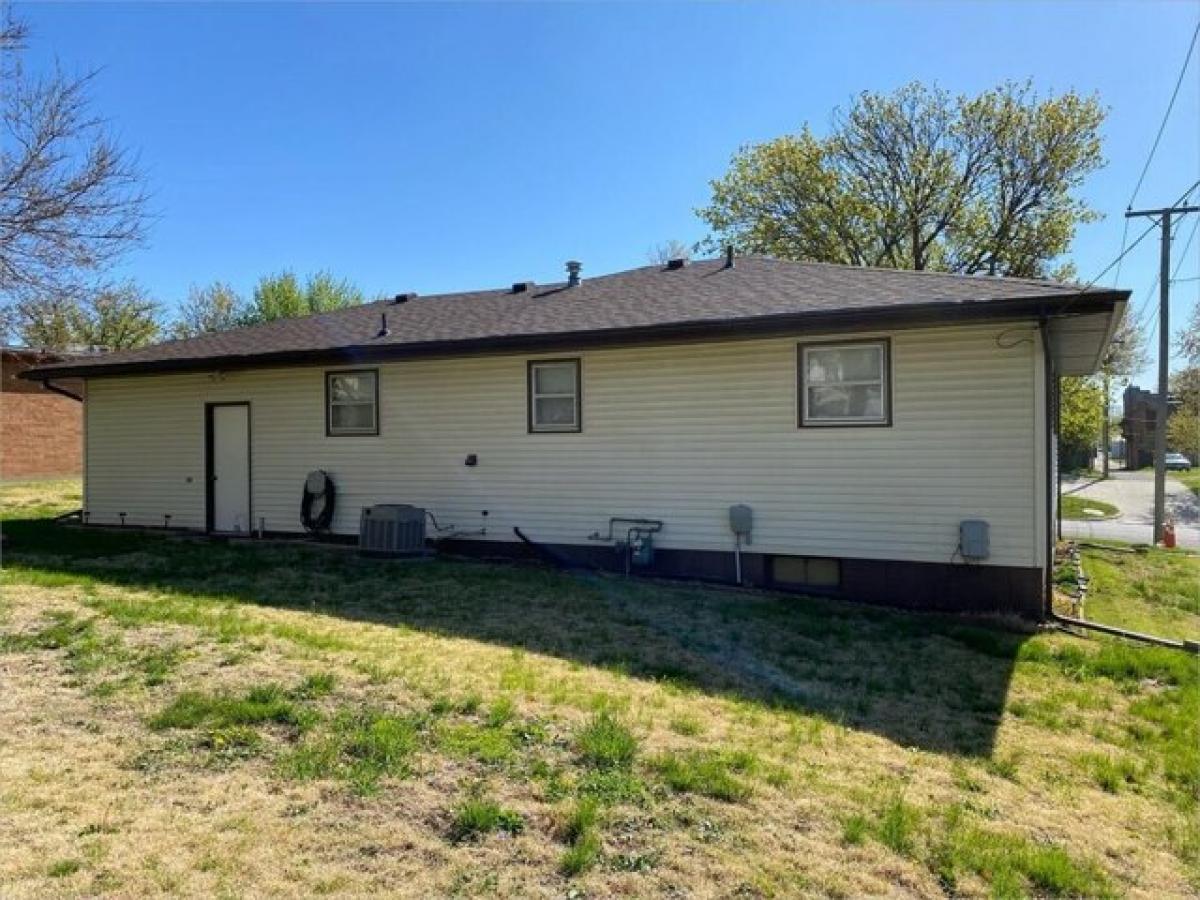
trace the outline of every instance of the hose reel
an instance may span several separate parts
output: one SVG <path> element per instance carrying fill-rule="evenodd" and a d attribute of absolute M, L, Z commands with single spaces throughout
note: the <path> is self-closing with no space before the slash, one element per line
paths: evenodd
<path fill-rule="evenodd" d="M 329 530 L 334 515 L 336 492 L 334 482 L 325 470 L 316 470 L 309 473 L 305 480 L 301 508 L 301 520 L 305 530 L 315 535 Z"/>

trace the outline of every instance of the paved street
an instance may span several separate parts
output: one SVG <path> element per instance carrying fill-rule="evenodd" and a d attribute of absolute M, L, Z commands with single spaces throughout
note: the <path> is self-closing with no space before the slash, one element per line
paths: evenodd
<path fill-rule="evenodd" d="M 1142 470 L 1134 472 L 1114 471 L 1110 479 L 1091 483 L 1083 479 L 1071 481 L 1064 478 L 1063 493 L 1110 503 L 1121 509 L 1117 519 L 1092 522 L 1063 520 L 1063 537 L 1110 539 L 1149 544 L 1152 538 L 1154 473 Z M 1200 501 L 1187 487 L 1167 475 L 1167 513 L 1175 521 L 1178 546 L 1200 548 Z"/>

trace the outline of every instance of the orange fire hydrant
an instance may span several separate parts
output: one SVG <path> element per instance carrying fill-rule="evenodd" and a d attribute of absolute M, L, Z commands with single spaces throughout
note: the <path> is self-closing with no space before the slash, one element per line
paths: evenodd
<path fill-rule="evenodd" d="M 1176 547 L 1176 537 L 1174 524 L 1172 520 L 1168 520 L 1164 523 L 1163 530 L 1163 546 L 1168 549 L 1172 549 Z"/>

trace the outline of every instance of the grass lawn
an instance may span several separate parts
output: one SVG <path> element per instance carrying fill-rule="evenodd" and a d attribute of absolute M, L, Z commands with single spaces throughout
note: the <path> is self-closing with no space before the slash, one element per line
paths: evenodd
<path fill-rule="evenodd" d="M 1194 468 L 1186 472 L 1175 472 L 1169 473 L 1169 477 L 1174 478 L 1186 485 L 1195 494 L 1200 495 L 1200 468 Z"/>
<path fill-rule="evenodd" d="M 1113 517 L 1119 513 L 1119 509 L 1113 504 L 1088 498 L 1084 498 L 1071 494 L 1067 494 L 1062 497 L 1062 515 L 1063 519 L 1080 520 L 1100 520 Z"/>
<path fill-rule="evenodd" d="M 1115 542 L 1091 542 L 1081 549 L 1084 571 L 1090 580 L 1085 610 L 1086 619 L 1165 637 L 1200 639 L 1200 554 L 1188 551 L 1141 547 L 1136 548 Z"/>
<path fill-rule="evenodd" d="M 1200 674 L 1194 660 L 1174 651 L 796 597 L 452 561 L 363 561 L 342 550 L 227 543 L 60 527 L 38 518 L 73 502 L 25 487 L 0 491 L 6 514 L 0 621 L 0 880 L 4 897 L 80 895 L 727 896 L 1183 896 L 1200 889 Z"/>

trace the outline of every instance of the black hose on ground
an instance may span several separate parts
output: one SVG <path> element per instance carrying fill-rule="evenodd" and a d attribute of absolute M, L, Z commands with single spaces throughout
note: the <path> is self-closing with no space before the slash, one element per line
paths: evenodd
<path fill-rule="evenodd" d="M 520 540 L 532 549 L 537 556 L 545 562 L 557 568 L 568 569 L 575 567 L 567 558 L 546 546 L 534 541 L 525 535 L 519 527 L 514 526 L 513 531 Z"/>

